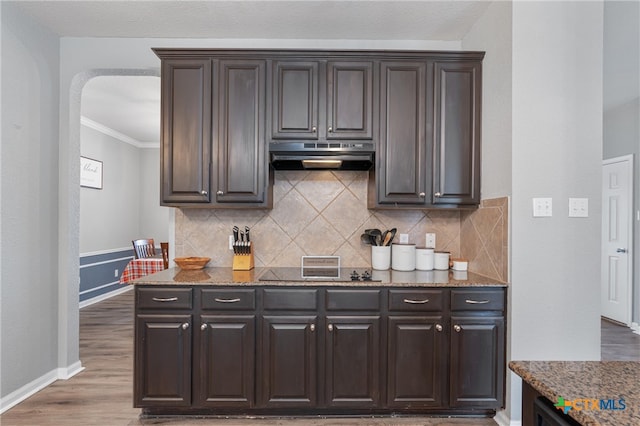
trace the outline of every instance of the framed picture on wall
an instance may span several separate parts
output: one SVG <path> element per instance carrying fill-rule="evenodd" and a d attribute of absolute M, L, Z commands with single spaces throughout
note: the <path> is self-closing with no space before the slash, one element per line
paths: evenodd
<path fill-rule="evenodd" d="M 80 181 L 80 185 L 83 187 L 98 189 L 103 189 L 103 165 L 102 161 L 92 159 L 85 157 L 81 157 Z"/>

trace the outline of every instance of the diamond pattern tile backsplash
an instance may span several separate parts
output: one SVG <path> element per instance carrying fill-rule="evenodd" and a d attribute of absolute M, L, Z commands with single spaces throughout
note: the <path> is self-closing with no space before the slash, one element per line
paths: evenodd
<path fill-rule="evenodd" d="M 366 201 L 368 173 L 357 171 L 275 171 L 274 202 L 272 210 L 188 209 L 176 209 L 175 220 L 176 256 L 207 256 L 212 258 L 209 266 L 232 266 L 232 253 L 228 248 L 228 238 L 234 225 L 251 227 L 251 239 L 254 245 L 256 266 L 299 266 L 301 255 L 341 255 L 341 264 L 346 267 L 370 267 L 370 246 L 361 242 L 361 235 L 365 229 L 372 228 L 386 229 L 397 228 L 398 233 L 408 233 L 410 242 L 423 247 L 426 232 L 436 232 L 436 249 L 450 251 L 453 257 L 460 257 L 465 251 L 461 249 L 461 230 L 469 231 L 474 224 L 467 214 L 456 211 L 396 210 L 368 210 Z M 485 247 L 474 238 L 474 250 L 469 253 L 478 254 L 478 262 L 485 262 L 483 256 L 493 259 L 496 255 L 487 255 L 486 251 L 502 245 L 506 232 L 494 241 L 487 237 L 491 242 Z M 484 216 L 491 216 L 495 213 L 492 205 L 489 214 L 480 213 L 484 208 L 475 211 L 470 215 L 482 214 L 482 230 L 486 228 Z M 507 262 L 500 260 L 500 268 L 483 268 L 483 270 L 502 272 L 502 267 Z M 501 210 L 502 229 L 506 230 L 506 214 Z"/>

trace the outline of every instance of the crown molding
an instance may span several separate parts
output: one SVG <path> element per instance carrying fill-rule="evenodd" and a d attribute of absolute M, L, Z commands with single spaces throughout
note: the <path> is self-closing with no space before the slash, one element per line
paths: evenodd
<path fill-rule="evenodd" d="M 159 148 L 160 146 L 159 142 L 155 143 L 155 142 L 148 143 L 142 142 L 133 138 L 95 121 L 88 118 L 84 116 L 81 116 L 81 124 L 87 127 L 126 143 L 131 145 L 137 148 L 145 149 L 146 148 Z"/>

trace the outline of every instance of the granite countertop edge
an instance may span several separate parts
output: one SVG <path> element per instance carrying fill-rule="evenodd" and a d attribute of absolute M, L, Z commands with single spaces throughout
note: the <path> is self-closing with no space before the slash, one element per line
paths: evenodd
<path fill-rule="evenodd" d="M 568 400 L 623 396 L 629 398 L 626 410 L 622 412 L 622 417 L 611 411 L 569 410 L 568 415 L 584 426 L 632 426 L 637 425 L 640 418 L 640 414 L 636 406 L 638 397 L 637 382 L 636 377 L 629 377 L 628 370 L 640 375 L 640 362 L 634 361 L 514 361 L 508 362 L 508 367 L 524 381 L 546 398 L 555 403 L 560 396 Z M 601 385 L 597 389 L 598 395 L 588 395 L 595 388 L 594 383 Z"/>
<path fill-rule="evenodd" d="M 296 281 L 283 281 L 277 280 L 261 281 L 260 277 L 272 268 L 255 268 L 249 271 L 234 271 L 230 268 L 214 267 L 197 270 L 185 270 L 175 267 L 157 273 L 148 275 L 132 281 L 128 284 L 137 285 L 222 285 L 245 286 L 329 286 L 338 287 L 342 286 L 381 287 L 395 286 L 400 287 L 509 287 L 507 283 L 472 272 L 468 272 L 462 275 L 455 271 L 413 271 L 409 272 L 395 271 L 373 271 L 375 279 L 380 277 L 381 281 L 333 281 L 320 279 L 316 280 L 308 279 Z M 454 279 L 454 272 L 459 277 Z"/>

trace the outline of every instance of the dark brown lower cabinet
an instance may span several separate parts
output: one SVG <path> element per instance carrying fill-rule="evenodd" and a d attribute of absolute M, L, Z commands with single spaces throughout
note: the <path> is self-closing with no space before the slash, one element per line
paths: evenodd
<path fill-rule="evenodd" d="M 316 316 L 307 316 L 284 315 L 280 316 L 263 316 L 262 321 L 262 349 L 260 353 L 260 369 L 261 390 L 260 407 L 282 408 L 286 407 L 311 408 L 317 406 L 317 357 Z"/>
<path fill-rule="evenodd" d="M 445 406 L 444 398 L 447 380 L 446 340 L 443 326 L 444 322 L 442 316 L 390 316 L 388 322 L 389 331 L 387 367 L 387 406 L 395 408 L 441 408 Z"/>
<path fill-rule="evenodd" d="M 325 391 L 326 405 L 330 407 L 371 408 L 380 407 L 380 382 L 379 378 L 380 368 L 380 316 L 328 316 L 326 320 L 325 345 Z"/>
<path fill-rule="evenodd" d="M 192 319 L 191 315 L 167 314 L 141 314 L 136 316 L 135 325 L 136 340 L 134 386 L 135 392 L 135 406 L 160 406 L 183 407 L 191 406 L 191 377 Z"/>
<path fill-rule="evenodd" d="M 505 356 L 505 289 L 501 287 L 463 288 L 338 287 L 304 286 L 295 287 L 169 286 L 137 285 L 136 289 L 134 405 L 144 409 L 143 415 L 188 414 L 241 414 L 316 415 L 378 413 L 420 413 L 490 415 L 504 405 Z"/>
<path fill-rule="evenodd" d="M 452 328 L 451 336 L 450 399 L 450 407 L 481 407 L 500 408 L 502 404 L 505 362 L 504 351 L 504 317 L 469 316 L 453 316 L 451 320 Z"/>
<path fill-rule="evenodd" d="M 201 315 L 199 338 L 199 350 L 196 354 L 194 365 L 198 365 L 198 373 L 194 375 L 194 385 L 198 387 L 198 391 L 194 395 L 194 405 L 208 407 L 245 408 L 255 407 L 255 315 Z"/>

